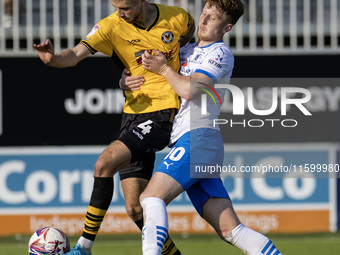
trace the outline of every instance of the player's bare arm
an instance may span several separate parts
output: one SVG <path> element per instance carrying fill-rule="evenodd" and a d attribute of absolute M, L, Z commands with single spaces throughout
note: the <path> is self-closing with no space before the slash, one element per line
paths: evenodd
<path fill-rule="evenodd" d="M 43 42 L 44 43 L 38 44 L 39 45 L 35 44 L 33 46 L 38 52 L 38 54 L 40 58 L 46 65 L 59 68 L 71 67 L 74 66 L 90 54 L 90 52 L 84 45 L 80 44 L 77 45 L 71 49 L 67 49 L 62 51 L 58 54 L 54 54 L 54 48 L 52 42 L 48 39 Z"/>
<path fill-rule="evenodd" d="M 169 83 L 178 95 L 186 100 L 190 100 L 195 93 L 195 89 L 194 91 L 192 81 L 197 80 L 212 85 L 213 83 L 211 79 L 207 76 L 201 73 L 196 73 L 191 76 L 183 76 L 178 73 L 169 66 L 166 57 L 160 52 L 155 49 L 153 55 L 146 51 L 144 53 L 142 56 L 143 66 L 145 69 L 164 76 Z"/>

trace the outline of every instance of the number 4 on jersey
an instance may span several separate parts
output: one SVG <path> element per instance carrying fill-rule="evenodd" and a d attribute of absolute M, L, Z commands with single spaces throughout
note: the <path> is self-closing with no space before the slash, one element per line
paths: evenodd
<path fill-rule="evenodd" d="M 138 128 L 142 129 L 141 133 L 144 135 L 150 132 L 151 128 L 152 128 L 149 124 L 153 123 L 153 121 L 149 120 L 146 121 L 142 123 L 137 126 Z"/>

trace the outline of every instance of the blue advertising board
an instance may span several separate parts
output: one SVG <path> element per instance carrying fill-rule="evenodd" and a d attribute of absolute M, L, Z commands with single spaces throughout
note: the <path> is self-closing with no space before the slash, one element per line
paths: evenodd
<path fill-rule="evenodd" d="M 221 177 L 237 211 L 285 211 L 289 210 L 320 211 L 329 218 L 324 224 L 323 229 L 336 231 L 337 213 L 336 202 L 337 198 L 335 170 L 330 171 L 331 168 L 337 168 L 336 153 L 336 144 L 278 144 L 274 145 L 264 144 L 247 144 L 243 145 L 231 145 L 225 146 L 225 159 L 222 168 L 226 171 L 221 171 Z M 93 180 L 93 167 L 104 147 L 100 146 L 76 147 L 53 147 L 0 148 L 0 216 L 45 214 L 84 213 L 88 205 L 92 190 Z M 124 212 L 124 197 L 117 174 L 114 179 L 115 185 L 115 190 L 110 209 L 111 211 Z M 169 207 L 170 211 L 194 211 L 187 195 L 184 193 L 173 201 Z M 157 153 L 155 166 L 159 165 L 168 150 Z M 327 165 L 327 175 L 318 175 L 317 166 Z M 37 217 L 29 220 L 37 222 Z"/>

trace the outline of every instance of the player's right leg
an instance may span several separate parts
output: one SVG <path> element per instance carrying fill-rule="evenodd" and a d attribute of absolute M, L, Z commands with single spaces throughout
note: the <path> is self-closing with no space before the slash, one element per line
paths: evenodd
<path fill-rule="evenodd" d="M 160 172 L 156 172 L 153 176 L 145 191 L 141 194 L 141 204 L 143 208 L 144 220 L 144 225 L 142 233 L 142 237 L 143 255 L 157 255 L 164 254 L 162 250 L 168 241 L 168 221 L 166 207 L 166 203 L 168 203 L 184 191 L 181 185 L 177 181 L 167 174 Z"/>
<path fill-rule="evenodd" d="M 66 254 L 71 255 L 90 255 L 91 253 L 93 243 L 112 199 L 113 193 L 113 175 L 121 168 L 129 164 L 131 159 L 131 152 L 121 141 L 115 141 L 105 149 L 98 159 L 95 165 L 94 178 L 94 185 L 84 224 L 83 232 L 77 243 L 77 245 Z"/>
<path fill-rule="evenodd" d="M 143 215 L 143 211 L 139 201 L 139 197 L 146 187 L 151 177 L 153 171 L 154 159 L 153 155 L 149 155 L 144 158 L 143 162 L 137 162 L 126 167 L 119 172 L 121 180 L 121 183 L 125 199 L 125 205 L 127 213 L 129 216 L 135 223 L 141 231 L 144 225 Z M 162 255 L 179 255 L 182 254 L 170 237 L 168 235 L 163 246 Z"/>
<path fill-rule="evenodd" d="M 147 187 L 140 197 L 144 215 L 144 225 L 142 234 L 143 240 L 143 255 L 160 255 L 162 251 L 161 247 L 162 247 L 168 235 L 168 222 L 167 218 L 166 205 L 172 201 L 176 197 L 184 191 L 184 187 L 190 184 L 190 136 L 188 132 L 178 140 L 169 153 L 158 167 L 151 179 Z M 172 153 L 177 154 L 176 158 L 172 157 Z"/>

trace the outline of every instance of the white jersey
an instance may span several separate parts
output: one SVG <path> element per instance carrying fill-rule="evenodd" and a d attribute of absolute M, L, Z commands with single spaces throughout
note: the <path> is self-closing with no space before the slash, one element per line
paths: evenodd
<path fill-rule="evenodd" d="M 215 81 L 215 82 L 222 78 L 230 78 L 231 76 L 234 64 L 234 58 L 231 51 L 223 41 L 219 41 L 203 47 L 197 47 L 197 43 L 188 44 L 180 49 L 180 61 L 181 65 L 180 74 L 186 76 L 191 76 L 195 73 L 201 73 L 206 75 Z M 218 106 L 217 108 L 212 100 L 208 100 L 207 113 L 208 114 L 202 115 L 202 106 L 195 103 L 193 99 L 189 100 L 181 99 L 181 106 L 179 111 L 174 120 L 173 130 L 171 136 L 170 144 L 171 144 L 178 140 L 182 135 L 191 130 L 199 128 L 208 128 L 219 129 L 218 126 L 213 127 L 213 119 L 217 119 L 220 113 L 220 108 L 224 98 L 225 89 L 215 89 L 219 96 L 221 102 L 217 98 Z M 207 87 L 207 91 L 212 89 L 210 88 Z M 195 117 L 190 119 L 190 115 Z"/>

